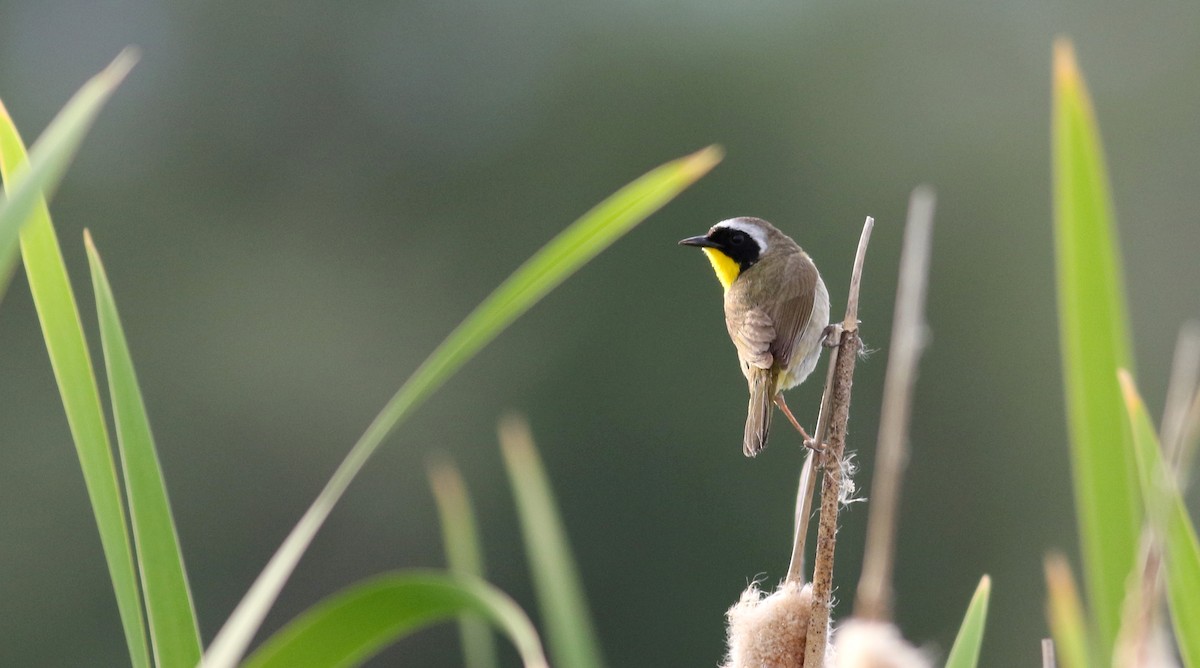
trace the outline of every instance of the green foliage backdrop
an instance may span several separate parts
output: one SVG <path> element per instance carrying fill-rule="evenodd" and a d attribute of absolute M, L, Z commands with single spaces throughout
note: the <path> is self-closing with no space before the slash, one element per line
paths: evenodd
<path fill-rule="evenodd" d="M 53 213 L 78 296 L 91 294 L 81 229 L 97 235 L 135 361 L 188 567 L 202 639 L 212 635 L 380 406 L 454 325 L 536 247 L 635 174 L 715 141 L 728 151 L 722 167 L 625 238 L 533 310 L 434 397 L 352 485 L 266 622 L 270 631 L 340 587 L 389 569 L 443 564 L 423 452 L 436 448 L 453 455 L 473 493 L 492 582 L 536 610 L 494 428 L 505 409 L 528 414 L 560 506 L 610 665 L 714 665 L 721 654 L 723 611 L 753 576 L 780 577 L 786 567 L 797 444 L 782 436 L 755 462 L 737 452 L 746 392 L 721 322 L 719 289 L 701 260 L 673 244 L 730 215 L 762 215 L 792 233 L 816 258 L 839 304 L 862 217 L 878 219 L 863 288 L 863 338 L 884 350 L 906 194 L 919 181 L 937 186 L 940 206 L 928 301 L 933 340 L 922 364 L 899 538 L 897 615 L 907 636 L 948 649 L 981 572 L 993 577 L 983 666 L 1031 664 L 1044 633 L 1041 550 L 1062 547 L 1078 565 L 1054 314 L 1049 138 L 1050 44 L 1058 32 L 1073 36 L 1103 130 L 1120 230 L 1139 384 L 1152 414 L 1159 415 L 1176 328 L 1199 311 L 1195 195 L 1200 189 L 1200 82 L 1192 74 L 1200 43 L 1200 8 L 1182 4 L 1150 10 L 1026 2 L 1001 5 L 768 3 L 732 10 L 725 3 L 481 4 L 456 5 L 174 4 L 139 2 L 60 7 L 26 1 L 6 5 L 0 93 L 17 124 L 31 138 L 79 85 L 129 42 L 143 47 L 142 61 L 100 119 L 54 200 Z M 0 572 L 21 574 L 0 583 L 0 665 L 120 665 L 128 661 L 102 551 L 25 280 L 18 272 L 0 310 Z M 850 430 L 865 476 L 870 475 L 883 354 L 859 365 Z M 452 627 L 431 630 L 382 655 L 417 665 L 457 661 Z M 865 513 L 857 505 L 844 515 L 837 583 L 852 592 Z M 819 389 L 805 385 L 792 393 L 791 407 L 812 417 Z M 95 312 L 83 304 L 84 325 L 95 332 Z"/>

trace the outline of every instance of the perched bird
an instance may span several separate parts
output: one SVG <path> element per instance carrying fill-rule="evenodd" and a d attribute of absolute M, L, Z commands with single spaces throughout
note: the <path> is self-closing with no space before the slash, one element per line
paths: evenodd
<path fill-rule="evenodd" d="M 827 290 L 813 261 L 792 239 L 765 220 L 749 217 L 739 217 L 717 223 L 704 235 L 680 240 L 681 245 L 700 247 L 706 254 L 724 290 L 724 309 L 727 328 L 736 349 L 742 371 L 748 382 L 750 396 L 743 445 L 744 455 L 754 457 L 766 446 L 774 402 L 807 440 L 811 440 L 787 407 L 782 392 L 804 381 L 816 367 L 829 319 L 829 299 Z"/>

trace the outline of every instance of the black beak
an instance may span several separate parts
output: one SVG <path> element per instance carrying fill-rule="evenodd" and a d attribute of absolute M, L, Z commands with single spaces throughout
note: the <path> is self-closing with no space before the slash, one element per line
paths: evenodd
<path fill-rule="evenodd" d="M 678 242 L 679 245 L 700 247 L 718 248 L 720 246 L 705 236 L 697 236 L 686 238 Z"/>

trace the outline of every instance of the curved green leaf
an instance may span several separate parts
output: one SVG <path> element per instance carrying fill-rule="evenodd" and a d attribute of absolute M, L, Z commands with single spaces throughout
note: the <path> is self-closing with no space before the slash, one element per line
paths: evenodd
<path fill-rule="evenodd" d="M 231 668 L 239 660 L 305 550 L 343 493 L 381 443 L 408 415 L 506 327 L 580 267 L 713 168 L 721 158 L 721 149 L 712 146 L 654 169 L 610 196 L 548 242 L 498 287 L 450 333 L 394 395 L 363 434 L 264 569 L 215 638 L 203 659 L 204 668 Z"/>
<path fill-rule="evenodd" d="M 573 668 L 599 668 L 603 661 L 588 608 L 584 591 L 546 473 L 537 452 L 527 423 L 518 417 L 508 417 L 501 422 L 499 432 L 502 451 L 516 503 L 532 577 L 539 602 L 540 616 L 545 626 L 550 651 L 557 665 Z"/>
<path fill-rule="evenodd" d="M 1177 644 L 1185 666 L 1200 666 L 1200 587 L 1200 541 L 1174 478 L 1166 467 L 1157 435 L 1132 377 L 1123 369 L 1120 374 L 1120 381 L 1132 428 L 1138 473 L 1149 519 L 1164 543 L 1164 564 L 1166 592 Z"/>
<path fill-rule="evenodd" d="M 127 51 L 85 85 L 72 99 L 35 145 L 32 168 L 25 167 L 27 158 L 21 138 L 6 111 L 0 106 L 0 169 L 7 184 L 17 181 L 3 214 L 15 216 L 24 209 L 28 222 L 6 220 L 0 227 L 0 237 L 6 224 L 19 228 L 20 244 L 28 281 L 93 510 L 133 665 L 137 667 L 150 666 L 150 653 L 144 628 L 143 611 L 122 498 L 96 379 L 72 289 L 44 196 L 20 184 L 39 180 L 49 186 L 58 178 L 100 107 L 131 66 L 136 56 Z"/>
<path fill-rule="evenodd" d="M 3 167 L 5 184 L 4 206 L 0 211 L 0 298 L 5 293 L 16 262 L 18 234 L 38 206 L 52 195 L 100 110 L 138 58 L 136 50 L 127 48 L 103 71 L 85 84 L 58 113 L 35 143 L 30 153 L 29 169 L 24 168 L 25 148 L 4 105 L 0 101 L 0 124 L 6 126 L 0 136 L 0 163 Z"/>
<path fill-rule="evenodd" d="M 439 513 L 448 567 L 451 573 L 483 579 L 485 575 L 483 557 L 474 514 L 466 487 L 456 466 L 447 459 L 438 459 L 429 465 L 429 477 Z M 498 664 L 497 649 L 491 629 L 478 619 L 471 617 L 462 617 L 459 621 L 460 636 L 466 668 L 495 668 Z"/>
<path fill-rule="evenodd" d="M 1062 39 L 1055 44 L 1053 104 L 1053 158 L 1056 256 L 1059 322 L 1075 496 L 1086 587 L 1101 646 L 1108 653 L 1117 635 L 1127 579 L 1133 567 L 1140 528 L 1141 507 L 1136 490 L 1135 468 L 1119 389 L 1114 379 L 1117 368 L 1130 368 L 1131 357 L 1122 277 L 1105 164 L 1093 108 L 1070 43 Z M 1109 658 L 1098 657 L 1102 666 Z"/>
<path fill-rule="evenodd" d="M 95 295 L 97 313 L 131 521 L 155 662 L 161 668 L 192 667 L 200 660 L 201 646 L 194 608 L 173 518 L 147 415 L 130 353 L 109 282 L 99 255 L 86 230 L 84 236 Z"/>
<path fill-rule="evenodd" d="M 988 605 L 990 594 L 990 577 L 984 574 L 971 600 L 956 638 L 945 664 L 946 668 L 974 668 L 978 664 L 986 623 Z"/>
<path fill-rule="evenodd" d="M 526 668 L 548 668 L 536 631 L 526 615 L 507 595 L 482 580 L 432 571 L 407 571 L 383 575 L 353 586 L 322 601 L 293 621 L 269 640 L 243 664 L 243 668 L 328 668 L 356 666 L 397 640 L 429 625 L 467 613 L 476 614 L 492 623 L 513 642 Z"/>

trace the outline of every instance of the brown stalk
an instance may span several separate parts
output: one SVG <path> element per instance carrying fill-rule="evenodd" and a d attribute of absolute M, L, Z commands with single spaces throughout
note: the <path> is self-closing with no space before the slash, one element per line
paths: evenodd
<path fill-rule="evenodd" d="M 1188 450 L 1191 424 L 1196 418 L 1194 414 L 1200 400 L 1197 394 L 1197 384 L 1200 377 L 1200 321 L 1187 321 L 1181 328 L 1177 340 L 1160 431 L 1165 458 L 1174 470 L 1182 490 L 1186 485 L 1187 472 L 1191 454 Z"/>
<path fill-rule="evenodd" d="M 876 450 L 876 466 L 869 498 L 870 503 L 862 572 L 857 589 L 854 610 L 855 617 L 877 621 L 892 621 L 892 578 L 901 480 L 909 457 L 909 421 L 918 360 L 926 339 L 924 312 L 935 198 L 932 190 L 925 186 L 916 188 L 911 195 L 901 254 L 892 333 L 883 393 L 880 427 Z"/>
<path fill-rule="evenodd" d="M 824 661 L 832 600 L 833 562 L 839 504 L 842 491 L 842 456 L 844 452 L 853 374 L 861 344 L 858 333 L 858 307 L 862 268 L 874 220 L 870 216 L 865 221 L 858 245 L 838 350 L 838 356 L 833 368 L 828 401 L 829 411 L 828 433 L 823 436 L 819 431 L 816 437 L 822 448 L 818 458 L 823 475 L 821 505 L 813 578 L 813 606 L 806 637 L 805 666 L 816 668 L 824 665 Z"/>
<path fill-rule="evenodd" d="M 800 474 L 794 524 L 795 532 L 792 555 L 785 582 L 804 584 L 804 557 L 806 550 L 808 528 L 811 515 L 813 493 L 815 489 L 817 452 L 815 448 L 809 450 Z M 815 433 L 816 443 L 825 443 L 827 429 L 830 392 L 837 363 L 839 347 L 831 349 L 827 373 Z"/>

